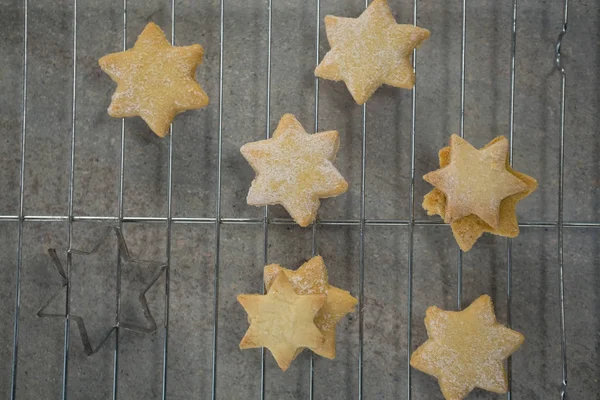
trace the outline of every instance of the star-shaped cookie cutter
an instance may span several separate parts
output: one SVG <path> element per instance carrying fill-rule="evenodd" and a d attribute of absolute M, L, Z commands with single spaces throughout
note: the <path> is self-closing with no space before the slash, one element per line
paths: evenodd
<path fill-rule="evenodd" d="M 86 355 L 91 356 L 100 350 L 117 327 L 136 332 L 143 333 L 152 333 L 156 331 L 157 325 L 155 320 L 150 311 L 146 297 L 146 293 L 157 281 L 167 268 L 167 264 L 159 262 L 133 259 L 130 254 L 126 243 L 120 228 L 111 225 L 106 231 L 90 251 L 62 248 L 51 248 L 47 251 L 52 261 L 53 266 L 61 278 L 61 286 L 43 305 L 37 312 L 36 315 L 41 318 L 49 317 L 54 318 L 67 318 L 66 313 L 46 313 L 45 310 L 67 287 L 69 283 L 68 275 L 58 255 L 58 251 L 62 252 L 86 256 L 94 255 L 105 243 L 110 238 L 111 233 L 115 233 L 118 243 L 120 261 L 132 264 L 143 264 L 158 267 L 158 271 L 152 278 L 139 295 L 138 299 L 141 304 L 144 317 L 148 324 L 145 326 L 118 321 L 107 333 L 97 345 L 93 346 L 87 331 L 83 318 L 79 316 L 71 314 L 69 317 L 76 323 L 79 333 Z"/>

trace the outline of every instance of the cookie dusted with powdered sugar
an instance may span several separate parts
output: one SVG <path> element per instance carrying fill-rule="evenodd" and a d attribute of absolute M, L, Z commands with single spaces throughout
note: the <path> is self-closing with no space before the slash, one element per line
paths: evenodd
<path fill-rule="evenodd" d="M 386 0 L 374 0 L 358 18 L 346 18 L 331 16 L 325 16 L 326 33 L 331 49 L 316 68 L 315 75 L 320 78 L 336 81 L 344 81 L 354 100 L 359 104 L 365 103 L 378 88 L 384 84 L 400 88 L 411 89 L 415 83 L 415 75 L 411 61 L 412 51 L 431 35 L 428 30 L 411 25 L 397 24 L 388 5 Z"/>
<path fill-rule="evenodd" d="M 339 135 L 337 131 L 329 131 L 312 134 L 308 134 L 292 114 L 284 114 L 272 138 L 246 144 L 241 147 L 241 152 L 256 173 L 247 197 L 248 204 L 258 206 L 281 204 L 301 227 L 306 227 L 315 221 L 321 198 L 334 197 L 347 191 L 348 184 L 333 164 L 339 145 Z"/>
<path fill-rule="evenodd" d="M 412 354 L 410 362 L 412 367 L 437 378 L 444 397 L 448 400 L 463 400 L 475 387 L 498 393 L 507 393 L 508 385 L 504 364 L 504 360 L 517 350 L 524 341 L 523 335 L 497 323 L 491 298 L 484 294 L 462 311 L 456 312 L 442 310 L 435 306 L 427 308 L 425 322 L 429 339 Z"/>

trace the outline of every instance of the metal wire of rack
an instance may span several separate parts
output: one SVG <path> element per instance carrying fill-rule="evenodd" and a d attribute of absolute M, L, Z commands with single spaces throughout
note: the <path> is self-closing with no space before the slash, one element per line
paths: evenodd
<path fill-rule="evenodd" d="M 10 398 L 15 399 L 18 374 L 19 326 L 23 248 L 23 230 L 25 222 L 68 222 L 67 275 L 71 272 L 72 258 L 71 250 L 74 221 L 107 222 L 117 224 L 148 222 L 166 223 L 166 256 L 168 266 L 171 260 L 171 240 L 173 224 L 214 224 L 215 248 L 214 281 L 214 323 L 212 337 L 212 399 L 217 398 L 217 376 L 218 306 L 221 226 L 225 224 L 241 225 L 261 225 L 263 229 L 263 262 L 267 264 L 269 225 L 294 224 L 291 219 L 271 218 L 265 206 L 263 218 L 223 218 L 221 212 L 221 188 L 223 137 L 223 66 L 225 0 L 220 1 L 219 103 L 216 200 L 214 217 L 173 217 L 172 209 L 173 143 L 177 134 L 171 126 L 168 146 L 167 215 L 163 217 L 147 217 L 125 216 L 123 205 L 125 142 L 125 118 L 121 122 L 119 186 L 118 195 L 118 216 L 88 216 L 74 215 L 73 203 L 75 163 L 77 60 L 77 0 L 73 0 L 72 41 L 72 95 L 68 201 L 68 215 L 24 215 L 25 185 L 25 167 L 28 89 L 28 12 L 29 0 L 23 0 L 24 32 L 23 49 L 22 122 L 20 139 L 19 190 L 18 215 L 0 215 L 0 222 L 18 222 L 17 253 Z M 407 270 L 408 311 L 407 316 L 407 397 L 412 398 L 412 372 L 409 362 L 411 352 L 414 231 L 415 226 L 440 226 L 441 222 L 415 219 L 415 150 L 417 86 L 412 90 L 410 158 L 410 214 L 408 220 L 394 219 L 366 219 L 365 214 L 365 187 L 367 120 L 366 104 L 362 110 L 362 126 L 360 219 L 319 220 L 312 226 L 312 255 L 317 254 L 317 225 L 344 226 L 358 226 L 360 230 L 359 265 L 359 339 L 358 364 L 358 398 L 363 399 L 363 366 L 365 242 L 365 226 L 409 226 Z M 558 213 L 557 221 L 523 222 L 518 226 L 529 228 L 555 228 L 558 236 L 558 263 L 560 310 L 561 364 L 562 380 L 560 390 L 561 399 L 567 399 L 567 354 L 566 349 L 563 232 L 565 228 L 600 229 L 600 222 L 568 222 L 563 219 L 566 72 L 561 60 L 562 40 L 567 31 L 569 0 L 563 0 L 563 23 L 555 48 L 556 65 L 561 81 L 560 105 Z M 515 85 L 515 70 L 518 0 L 512 0 L 509 121 L 510 163 L 512 162 L 514 135 Z M 462 0 L 462 17 L 460 95 L 460 136 L 464 136 L 465 98 L 465 51 L 467 40 L 467 0 Z M 70 340 L 70 302 L 71 290 L 69 282 L 67 286 L 65 308 L 62 383 L 62 398 L 67 399 Z M 162 400 L 167 398 L 167 362 L 168 358 L 170 281 L 168 267 L 165 282 L 165 305 L 162 368 Z M 117 286 L 113 363 L 112 399 L 118 399 L 119 341 L 119 327 L 121 303 L 120 285 Z M 266 105 L 266 138 L 270 137 L 272 12 L 272 0 L 268 0 L 268 33 Z M 507 324 L 511 324 L 511 296 L 512 240 L 507 239 Z M 320 61 L 319 47 L 321 18 L 319 0 L 315 0 L 316 14 L 315 64 Z M 462 307 L 462 252 L 458 251 L 457 264 L 458 282 L 457 291 L 457 307 Z M 122 49 L 126 50 L 127 26 L 127 0 L 122 1 Z M 319 80 L 315 79 L 314 131 L 318 131 L 319 104 Z M 175 44 L 176 9 L 174 0 L 170 0 L 171 28 L 171 43 Z M 261 359 L 261 399 L 265 399 L 265 352 L 263 348 Z M 314 358 L 310 357 L 310 399 L 314 397 Z M 417 24 L 418 0 L 413 0 L 413 24 Z M 417 68 L 417 50 L 413 54 L 413 69 Z M 117 277 L 121 275 L 121 264 L 116 262 Z M 511 373 L 510 358 L 508 364 L 509 384 Z M 506 398 L 512 398 L 510 389 Z M 365 8 L 370 3 L 365 0 Z"/>

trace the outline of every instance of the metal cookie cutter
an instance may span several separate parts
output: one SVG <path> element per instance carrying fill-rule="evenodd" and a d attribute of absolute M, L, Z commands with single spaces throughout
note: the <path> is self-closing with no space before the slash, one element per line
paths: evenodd
<path fill-rule="evenodd" d="M 52 248 L 48 249 L 48 253 L 52 261 L 54 267 L 60 276 L 62 282 L 61 286 L 43 305 L 36 314 L 40 318 L 50 317 L 55 318 L 68 318 L 73 320 L 77 325 L 79 333 L 86 355 L 90 356 L 99 351 L 111 335 L 118 327 L 137 332 L 144 333 L 152 333 L 156 331 L 157 325 L 155 320 L 150 311 L 146 297 L 146 293 L 157 281 L 167 268 L 167 264 L 159 262 L 133 259 L 130 254 L 120 228 L 110 226 L 90 251 L 86 251 L 73 249 L 58 249 Z M 48 313 L 44 311 L 63 291 L 68 289 L 70 283 L 68 269 L 66 272 L 57 252 L 65 252 L 68 258 L 73 254 L 88 256 L 95 254 L 110 238 L 113 232 L 118 240 L 119 258 L 119 262 L 128 265 L 137 264 L 146 268 L 153 267 L 157 267 L 158 271 L 152 276 L 149 282 L 140 293 L 138 299 L 141 304 L 144 318 L 148 322 L 146 326 L 122 322 L 120 320 L 120 314 L 118 311 L 115 325 L 113 325 L 97 345 L 92 344 L 85 325 L 83 318 L 79 316 L 65 313 Z M 117 275 L 120 280 L 120 272 Z M 120 264 L 118 267 L 122 268 Z"/>

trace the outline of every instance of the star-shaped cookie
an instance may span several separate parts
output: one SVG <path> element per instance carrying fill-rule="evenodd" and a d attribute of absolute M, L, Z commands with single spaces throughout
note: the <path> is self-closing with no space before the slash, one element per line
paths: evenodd
<path fill-rule="evenodd" d="M 388 5 L 386 0 L 374 0 L 358 18 L 346 18 L 331 16 L 325 16 L 326 33 L 331 49 L 314 71 L 317 77 L 335 81 L 343 80 L 355 101 L 359 104 L 364 104 L 381 85 L 385 84 L 401 88 L 411 89 L 415 82 L 415 74 L 410 60 L 413 50 L 431 35 L 428 30 L 411 25 L 397 24 Z"/>
<path fill-rule="evenodd" d="M 277 264 L 266 265 L 264 269 L 264 280 L 266 289 L 270 288 L 277 275 L 282 272 L 286 275 L 298 295 L 315 294 L 323 294 L 327 295 L 325 303 L 314 319 L 315 325 L 325 337 L 325 341 L 320 346 L 309 348 L 315 353 L 327 358 L 334 359 L 336 354 L 336 325 L 348 312 L 353 312 L 358 301 L 346 291 L 328 284 L 328 275 L 322 256 L 315 256 L 295 271 L 283 268 Z M 298 354 L 303 350 L 299 349 Z"/>
<path fill-rule="evenodd" d="M 246 144 L 241 147 L 241 152 L 256 173 L 247 197 L 248 204 L 258 206 L 281 204 L 298 224 L 305 228 L 315 220 L 320 203 L 319 199 L 336 196 L 347 191 L 348 184 L 333 164 L 339 145 L 339 135 L 337 131 L 329 131 L 312 134 L 308 134 L 296 118 L 290 114 L 285 114 L 280 120 L 272 138 Z"/>
<path fill-rule="evenodd" d="M 155 24 L 150 22 L 139 36 L 133 48 L 126 51 L 106 55 L 99 60 L 100 67 L 118 84 L 107 112 L 113 117 L 123 117 L 140 116 L 157 136 L 163 137 L 168 134 L 170 124 L 176 115 L 186 110 L 206 107 L 209 101 L 207 95 L 195 80 L 195 72 L 198 65 L 202 62 L 203 48 L 197 44 L 181 47 L 174 47 L 167 40 L 162 30 Z"/>
<path fill-rule="evenodd" d="M 283 371 L 287 370 L 297 353 L 298 349 L 305 347 L 311 348 L 320 346 L 324 341 L 324 337 L 315 325 L 314 320 L 316 314 L 323 306 L 326 300 L 326 294 L 297 295 L 292 285 L 284 273 L 278 273 L 266 295 L 250 294 L 244 294 L 238 295 L 237 299 L 246 311 L 250 321 L 250 326 L 240 343 L 240 349 L 265 347 L 270 350 L 279 366 Z"/>
<path fill-rule="evenodd" d="M 449 147 L 442 148 L 439 155 L 441 169 L 424 175 L 424 179 L 436 187 L 424 197 L 423 206 L 429 215 L 439 214 L 445 222 L 450 223 L 457 242 L 463 251 L 468 251 L 482 234 L 486 232 L 508 237 L 515 237 L 520 233 L 515 210 L 518 202 L 533 192 L 537 186 L 537 180 L 510 168 L 508 156 L 508 140 L 500 135 L 478 151 L 463 139 L 456 135 L 452 135 Z"/>
<path fill-rule="evenodd" d="M 507 389 L 507 380 L 503 361 L 520 347 L 524 340 L 524 336 L 497 323 L 490 296 L 484 295 L 475 300 L 468 308 L 460 312 L 444 311 L 434 306 L 427 308 L 425 322 L 429 339 L 412 354 L 410 362 L 411 366 L 437 378 L 444 397 L 449 400 L 457 400 L 465 398 L 475 387 L 498 393 L 505 393 Z"/>

